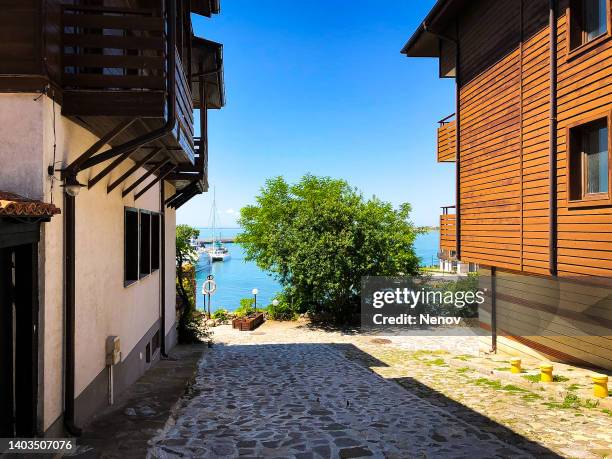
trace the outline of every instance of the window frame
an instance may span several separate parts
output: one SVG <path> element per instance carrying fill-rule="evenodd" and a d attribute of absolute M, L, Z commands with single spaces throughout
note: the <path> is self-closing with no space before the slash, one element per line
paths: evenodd
<path fill-rule="evenodd" d="M 161 224 L 162 220 L 161 217 L 161 213 L 157 212 L 151 212 L 151 226 L 150 230 L 151 236 L 150 264 L 151 268 L 151 273 L 159 270 L 161 265 Z M 157 227 L 157 243 L 158 244 L 154 245 L 154 234 L 155 236 L 154 228 Z M 156 221 L 156 224 L 153 223 Z M 154 257 L 155 252 L 156 256 Z"/>
<path fill-rule="evenodd" d="M 161 247 L 161 224 L 162 220 L 160 212 L 126 206 L 124 206 L 124 229 L 123 234 L 124 256 L 124 278 L 123 276 L 124 289 L 149 276 L 155 272 L 160 270 L 162 260 Z M 128 213 L 136 214 L 137 238 L 137 252 L 136 257 L 137 277 L 128 279 L 128 254 L 127 246 L 128 242 L 127 225 L 127 217 Z M 142 215 L 147 214 L 150 220 L 149 229 L 149 239 L 148 243 L 149 251 L 149 272 L 142 272 L 141 268 L 142 256 Z M 154 234 L 153 229 L 153 223 L 156 219 L 160 226 L 158 230 L 158 245 L 157 243 L 158 255 L 157 260 L 159 265 L 153 268 L 153 248 L 154 250 L 153 238 Z"/>
<path fill-rule="evenodd" d="M 124 242 L 124 286 L 126 287 L 139 281 L 140 263 L 140 216 L 138 208 L 128 207 L 124 207 Z M 132 213 L 136 215 L 136 219 L 137 239 L 136 244 L 137 248 L 136 252 L 136 263 L 138 274 L 135 278 L 128 278 L 128 252 L 127 217 L 128 213 Z"/>
<path fill-rule="evenodd" d="M 152 273 L 151 266 L 151 211 L 140 209 L 139 212 L 139 242 L 140 240 L 139 249 L 139 275 L 140 279 L 144 278 L 148 276 Z M 143 254 L 143 215 L 148 219 L 148 243 L 146 244 L 148 248 L 148 257 L 146 257 Z M 148 258 L 148 266 L 144 268 L 147 268 L 143 272 L 143 262 Z"/>
<path fill-rule="evenodd" d="M 612 206 L 612 110 L 608 110 L 604 112 L 599 112 L 582 118 L 567 126 L 566 131 L 566 201 L 569 208 L 594 207 Z M 585 174 L 586 170 L 583 152 L 576 152 L 574 147 L 575 131 L 589 124 L 595 123 L 600 120 L 606 120 L 608 135 L 608 191 L 605 193 L 589 194 L 585 193 Z M 576 154 L 580 154 L 580 199 L 572 199 L 572 194 L 576 191 L 574 181 L 576 171 L 572 171 L 574 162 L 573 160 Z"/>
<path fill-rule="evenodd" d="M 568 60 L 582 54 L 593 48 L 598 46 L 612 37 L 612 0 L 606 0 L 606 31 L 600 35 L 585 43 L 572 47 L 572 42 L 574 25 L 573 25 L 576 15 L 571 13 L 575 8 L 575 2 L 581 0 L 569 0 L 566 13 L 567 20 L 566 29 L 566 47 Z M 584 33 L 584 32 L 581 26 L 581 32 Z"/>

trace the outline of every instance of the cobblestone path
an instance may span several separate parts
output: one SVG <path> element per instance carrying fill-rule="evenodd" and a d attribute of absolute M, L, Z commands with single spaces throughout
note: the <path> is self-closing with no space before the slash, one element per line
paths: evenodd
<path fill-rule="evenodd" d="M 332 458 L 373 457 L 406 458 L 477 458 L 558 457 L 549 451 L 475 412 L 468 416 L 457 416 L 391 381 L 346 358 L 342 351 L 332 344 L 302 343 L 288 344 L 272 344 L 215 346 L 201 361 L 196 382 L 177 413 L 176 423 L 165 430 L 154 442 L 149 452 L 150 457 L 164 458 L 185 457 L 213 458 L 222 457 Z"/>

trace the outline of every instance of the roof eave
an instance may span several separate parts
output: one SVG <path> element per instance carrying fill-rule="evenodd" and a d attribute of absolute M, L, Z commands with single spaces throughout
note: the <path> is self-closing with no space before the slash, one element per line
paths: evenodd
<path fill-rule="evenodd" d="M 400 52 L 408 57 L 439 57 L 439 38 L 432 30 L 436 30 L 448 23 L 449 18 L 455 14 L 463 2 L 455 0 L 438 0 L 424 20 L 403 47 Z"/>

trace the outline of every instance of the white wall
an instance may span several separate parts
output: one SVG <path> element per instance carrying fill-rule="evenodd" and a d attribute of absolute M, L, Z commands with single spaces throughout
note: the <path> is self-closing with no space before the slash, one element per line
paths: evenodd
<path fill-rule="evenodd" d="M 143 173 L 142 169 L 111 193 L 106 193 L 106 185 L 134 164 L 129 160 L 90 190 L 83 188 L 76 199 L 76 381 L 75 396 L 79 395 L 105 367 L 105 340 L 108 335 L 120 336 L 122 352 L 124 358 L 160 317 L 160 275 L 159 270 L 128 287 L 124 287 L 124 206 L 141 208 L 153 211 L 160 211 L 160 189 L 158 184 L 134 202 L 132 192 L 125 199 L 121 197 L 122 188 Z M 35 101 L 35 94 L 1 94 L 0 99 L 0 190 L 10 191 L 54 203 L 61 208 L 63 204 L 62 188 L 47 176 L 46 167 L 54 162 L 53 144 L 56 143 L 55 160 L 64 163 L 55 165 L 58 169 L 75 159 L 98 139 L 80 126 L 61 116 L 61 108 L 45 95 Z M 58 215 L 43 225 L 40 248 L 40 272 L 42 328 L 40 332 L 44 349 L 42 374 L 44 414 L 43 429 L 47 429 L 63 412 L 63 215 Z M 166 219 L 167 274 L 166 301 L 168 315 L 167 331 L 174 321 L 174 212 L 169 210 Z M 79 182 L 85 183 L 104 167 L 106 163 L 78 174 Z M 167 195 L 174 191 L 170 186 Z"/>

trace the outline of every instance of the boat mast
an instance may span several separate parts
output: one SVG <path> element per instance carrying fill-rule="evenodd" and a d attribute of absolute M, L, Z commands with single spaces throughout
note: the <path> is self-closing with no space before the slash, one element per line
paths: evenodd
<path fill-rule="evenodd" d="M 214 185 L 213 189 L 213 193 L 212 214 L 212 236 L 211 240 L 213 251 L 215 247 L 215 238 L 216 216 L 216 188 Z"/>

